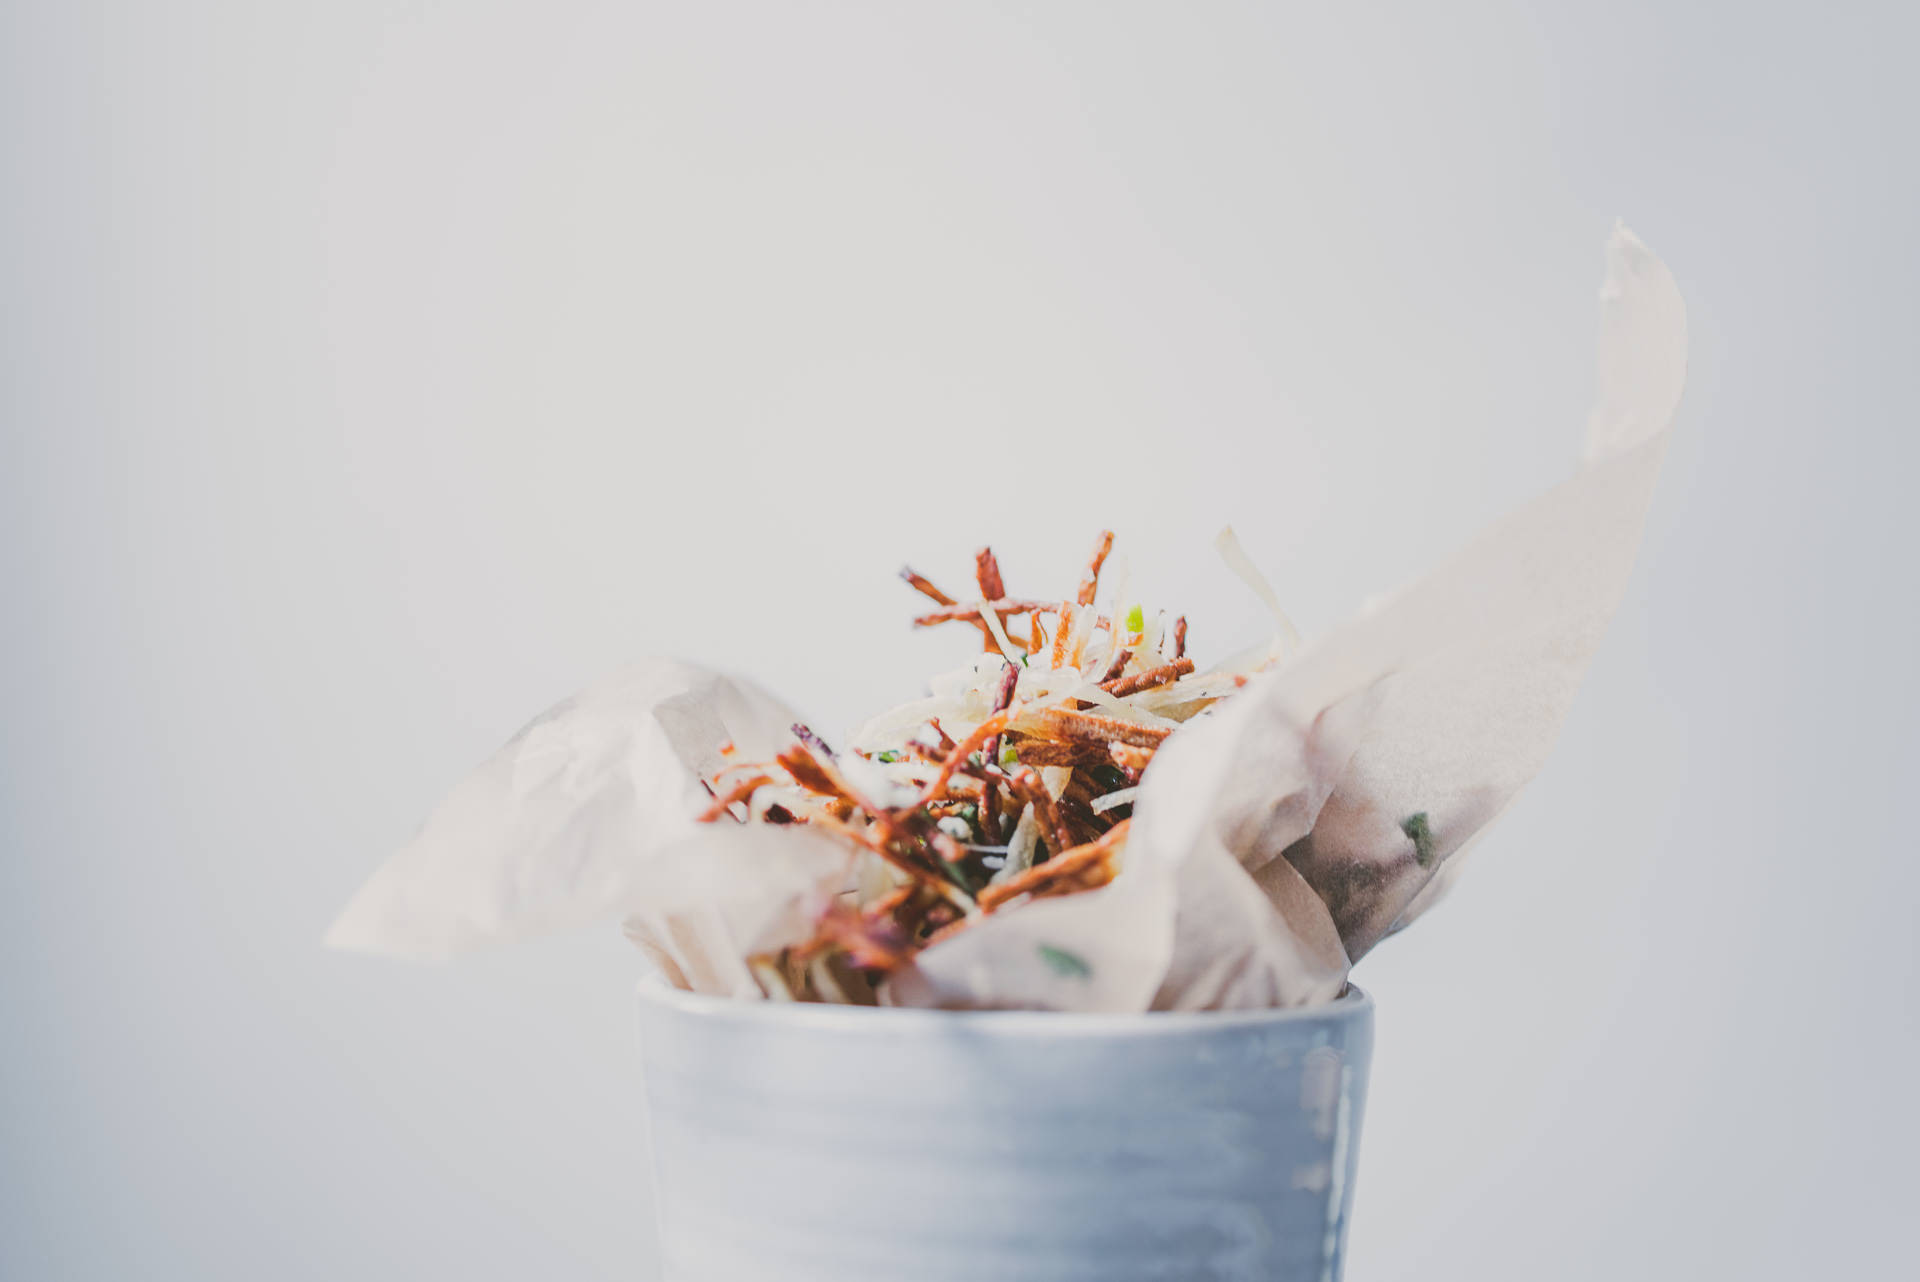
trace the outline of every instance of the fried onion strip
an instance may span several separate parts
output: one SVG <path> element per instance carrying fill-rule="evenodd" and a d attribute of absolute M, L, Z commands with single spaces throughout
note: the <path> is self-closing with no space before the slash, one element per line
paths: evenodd
<path fill-rule="evenodd" d="M 1079 605 L 1092 605 L 1096 599 L 1099 576 L 1103 565 L 1113 546 L 1114 536 L 1112 530 L 1102 530 L 1090 558 L 1088 568 L 1079 585 L 1076 600 Z"/>
<path fill-rule="evenodd" d="M 1027 767 L 1020 767 L 1011 774 L 1009 784 L 1033 808 L 1036 822 L 1055 853 L 1065 851 L 1076 844 L 1064 824 L 1060 811 L 1037 771 Z"/>
<path fill-rule="evenodd" d="M 1108 757 L 1100 745 L 1092 743 L 1077 743 L 1027 737 L 1012 741 L 1011 745 L 1019 764 L 1040 767 L 1063 766 L 1075 767 L 1106 764 Z"/>
<path fill-rule="evenodd" d="M 1002 733 L 1016 711 L 1011 708 L 988 717 L 950 751 L 942 762 L 934 779 L 924 787 L 916 804 L 924 805 L 938 798 L 955 772 L 965 761 L 968 754 L 981 750 L 986 741 Z"/>
<path fill-rule="evenodd" d="M 1036 865 L 1005 881 L 987 887 L 980 895 L 979 904 L 984 911 L 991 912 L 1020 895 L 1037 892 L 1040 888 L 1070 879 L 1109 860 L 1130 830 L 1130 819 L 1117 824 L 1095 841 L 1066 850 L 1044 863 Z"/>
<path fill-rule="evenodd" d="M 991 610 L 1003 617 L 1007 616 L 1042 611 L 1052 608 L 1051 604 L 1043 601 L 1000 597 L 977 602 L 959 603 L 915 617 L 912 622 L 915 627 L 925 627 L 953 621 L 967 621 L 980 623 L 979 616 L 983 610 Z"/>
<path fill-rule="evenodd" d="M 710 806 L 697 817 L 697 823 L 711 823 L 717 821 L 722 815 L 731 813 L 731 808 L 735 803 L 748 801 L 756 790 L 763 786 L 771 784 L 775 781 L 769 775 L 759 774 L 732 785 L 725 794 L 718 795 Z"/>
<path fill-rule="evenodd" d="M 942 606 L 951 606 L 956 604 L 956 599 L 946 593 L 909 567 L 903 566 L 900 572 L 900 577 L 913 588 Z"/>
<path fill-rule="evenodd" d="M 990 601 L 998 600 L 1006 595 L 1004 583 L 996 558 L 990 547 L 981 547 L 976 554 L 976 577 L 983 599 Z"/>
<path fill-rule="evenodd" d="M 1170 728 L 1145 725 L 1058 706 L 1039 709 L 1034 715 L 1042 728 L 1059 738 L 1100 743 L 1122 743 L 1148 748 L 1155 748 L 1171 734 Z"/>
<path fill-rule="evenodd" d="M 1183 657 L 1172 662 L 1135 675 L 1101 683 L 1103 689 L 1117 697 L 1124 697 L 1149 689 L 1168 684 L 1193 671 L 1195 666 L 1193 660 Z"/>

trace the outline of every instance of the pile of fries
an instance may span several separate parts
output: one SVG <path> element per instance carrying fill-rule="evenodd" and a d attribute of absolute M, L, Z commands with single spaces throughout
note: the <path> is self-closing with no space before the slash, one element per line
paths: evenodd
<path fill-rule="evenodd" d="M 1121 869 L 1135 790 L 1156 749 L 1177 727 L 1247 681 L 1244 670 L 1198 674 L 1186 652 L 1187 620 L 1147 614 L 1124 598 L 1124 578 L 1106 614 L 1095 606 L 1114 535 L 1102 531 L 1074 595 L 1059 601 L 1009 596 L 991 548 L 976 554 L 977 601 L 959 601 L 910 568 L 901 577 L 940 608 L 914 619 L 916 626 L 969 623 L 981 633 L 985 653 L 965 670 L 934 682 L 934 697 L 878 717 L 840 754 L 804 725 L 793 726 L 794 741 L 769 761 L 731 761 L 706 783 L 714 798 L 702 821 L 811 825 L 843 839 L 849 852 L 848 888 L 819 916 L 813 937 L 794 947 L 748 959 L 754 975 L 771 998 L 867 1003 L 880 983 L 922 949 L 997 912 L 1013 911 L 1033 900 L 1091 890 L 1109 884 Z"/>

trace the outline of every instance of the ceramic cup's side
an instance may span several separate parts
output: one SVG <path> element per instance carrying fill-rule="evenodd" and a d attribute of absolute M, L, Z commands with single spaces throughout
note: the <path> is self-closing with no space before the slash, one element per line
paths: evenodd
<path fill-rule="evenodd" d="M 696 1000 L 646 985 L 641 998 L 641 1036 L 667 1282 L 978 1282 L 1134 1282 L 1147 1279 L 1332 1282 L 1339 1279 L 1371 1045 L 1372 1002 L 1357 991 L 1318 1011 L 1116 1018 L 1004 1013 L 961 1014 L 792 1007 Z"/>

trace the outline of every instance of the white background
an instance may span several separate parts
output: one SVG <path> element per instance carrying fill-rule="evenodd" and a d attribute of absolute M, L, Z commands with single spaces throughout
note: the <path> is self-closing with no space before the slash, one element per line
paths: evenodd
<path fill-rule="evenodd" d="M 833 727 L 905 697 L 967 647 L 963 635 L 909 636 L 900 561 L 962 584 L 971 547 L 993 539 L 1016 591 L 1057 589 L 1101 524 L 1115 525 L 1145 596 L 1186 609 L 1203 659 L 1260 636 L 1261 613 L 1206 546 L 1230 519 L 1310 632 L 1328 626 L 1570 468 L 1587 405 L 1602 242 L 1617 213 L 1669 260 L 1692 305 L 1694 374 L 1635 580 L 1550 765 L 1485 845 L 1453 901 L 1358 968 L 1379 1001 L 1379 1042 L 1353 1233 L 1351 1279 L 1796 1279 L 1897 1274 L 1916 1192 L 1915 728 L 1916 202 L 1912 23 L 1861 5 L 1171 5 L 85 4 L 0 9 L 0 610 L 0 1275 L 9 1278 L 651 1278 L 653 1271 L 629 993 L 640 964 L 612 930 L 431 970 L 326 954 L 317 943 L 333 912 L 451 782 L 539 709 L 634 654 L 668 651 L 750 672 Z"/>

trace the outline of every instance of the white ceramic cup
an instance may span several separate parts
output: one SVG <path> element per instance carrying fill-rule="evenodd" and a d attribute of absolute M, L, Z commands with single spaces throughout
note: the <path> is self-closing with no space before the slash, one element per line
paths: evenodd
<path fill-rule="evenodd" d="M 1027 1012 L 936 1012 L 699 998 L 651 981 L 642 985 L 640 1022 L 665 1282 L 1143 1282 L 1147 1279 L 1332 1282 L 1340 1279 L 1372 1040 L 1372 1000 L 1358 989 L 1314 1010 L 1109 1016 Z"/>

